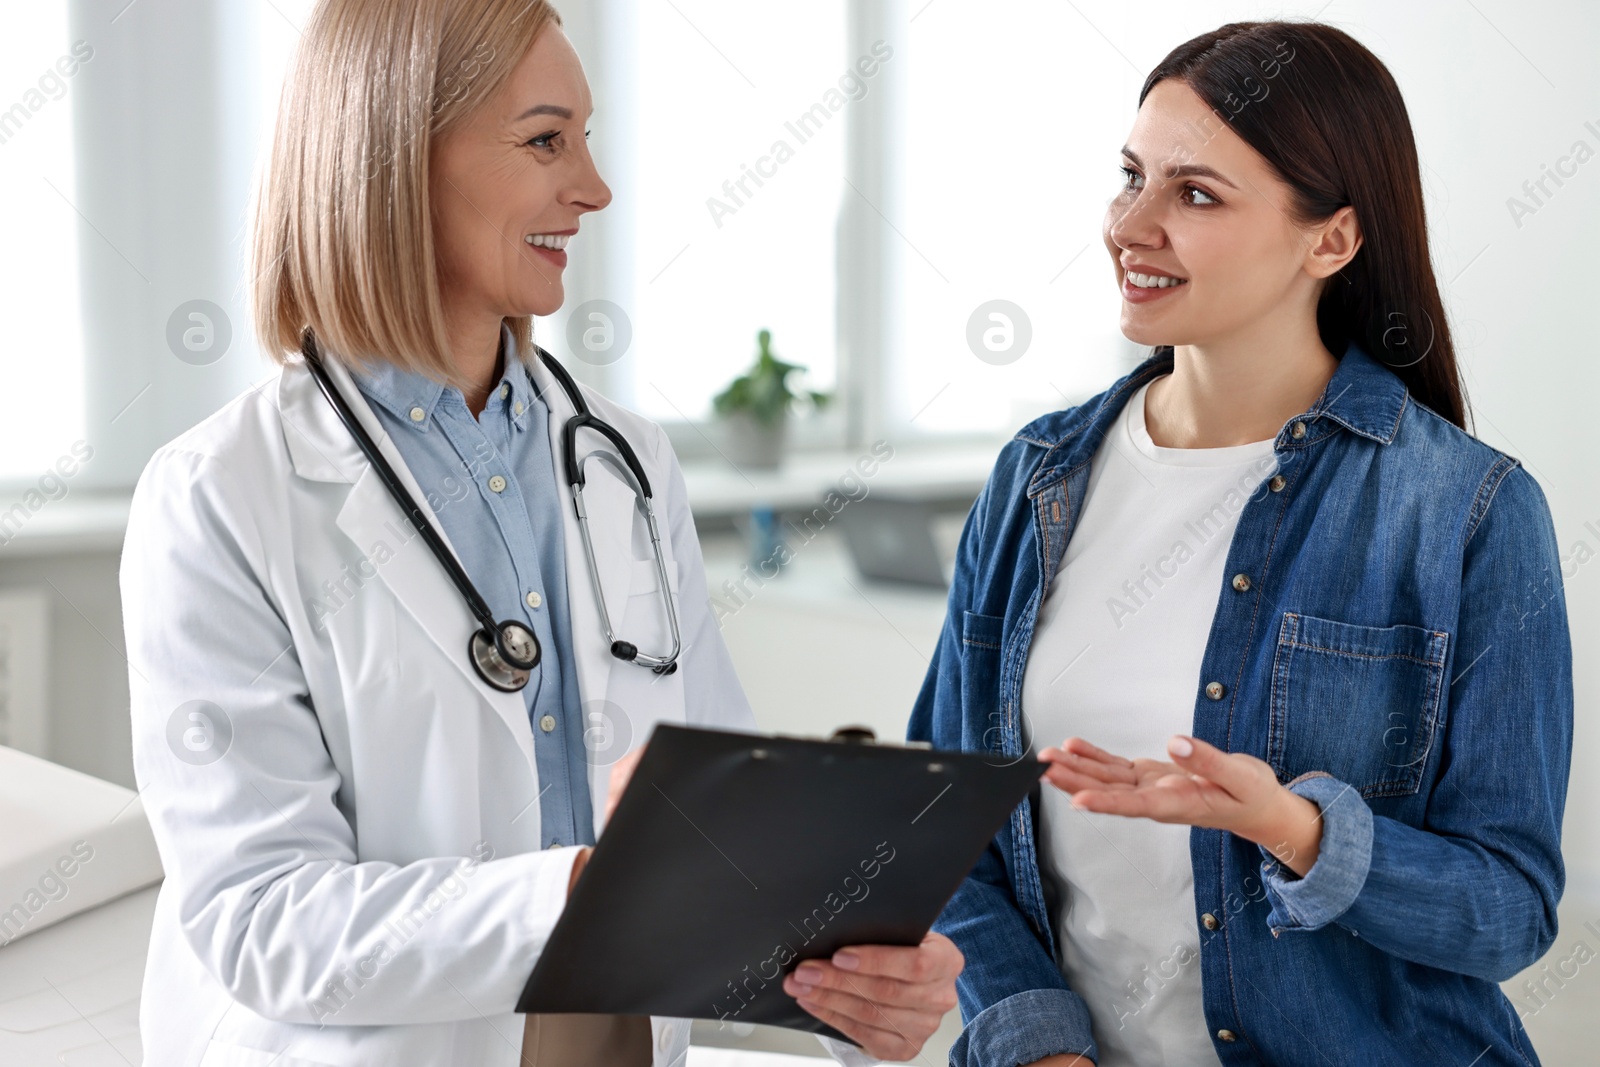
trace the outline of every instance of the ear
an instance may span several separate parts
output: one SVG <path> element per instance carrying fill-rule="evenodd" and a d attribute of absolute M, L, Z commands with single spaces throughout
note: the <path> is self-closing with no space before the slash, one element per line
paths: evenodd
<path fill-rule="evenodd" d="M 1347 264 L 1360 248 L 1363 241 L 1360 225 L 1352 206 L 1348 205 L 1340 208 L 1325 222 L 1310 234 L 1311 243 L 1306 255 L 1305 269 L 1313 277 L 1319 279 L 1330 277 Z"/>

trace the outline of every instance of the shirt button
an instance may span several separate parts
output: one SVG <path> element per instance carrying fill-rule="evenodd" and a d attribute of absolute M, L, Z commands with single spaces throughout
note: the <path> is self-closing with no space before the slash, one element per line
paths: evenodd
<path fill-rule="evenodd" d="M 505 399 L 509 396 L 511 387 L 509 383 L 503 383 L 500 390 L 501 399 Z"/>
<path fill-rule="evenodd" d="M 1275 493 L 1281 491 L 1286 483 L 1286 481 L 1282 475 L 1274 475 L 1270 480 L 1268 484 L 1271 491 Z"/>
<path fill-rule="evenodd" d="M 410 419 L 414 422 L 422 422 L 426 417 L 426 412 L 421 406 L 413 406 L 408 413 Z"/>
<path fill-rule="evenodd" d="M 559 840 L 552 840 L 549 844 L 545 845 L 546 849 L 553 849 L 561 847 Z"/>
<path fill-rule="evenodd" d="M 519 416 L 524 412 L 524 404 L 519 400 L 513 404 L 513 410 L 514 414 Z"/>
<path fill-rule="evenodd" d="M 1217 1031 L 1218 1039 L 1225 1042 L 1233 1042 L 1237 1039 L 1237 1035 L 1232 1031 L 1228 1029 L 1221 1029 Z"/>
<path fill-rule="evenodd" d="M 539 723 L 541 730 L 547 733 L 553 731 L 556 725 L 556 719 L 551 715 L 546 714 L 540 718 Z"/>
<path fill-rule="evenodd" d="M 488 486 L 491 491 L 498 494 L 504 491 L 507 484 L 505 478 L 499 475 L 494 475 L 488 481 Z"/>
<path fill-rule="evenodd" d="M 1239 573 L 1234 576 L 1231 583 L 1233 589 L 1239 592 L 1247 592 L 1251 587 L 1251 583 L 1249 577 L 1243 573 Z"/>
<path fill-rule="evenodd" d="M 536 591 L 529 591 L 524 599 L 529 608 L 538 609 L 542 603 L 542 597 L 540 593 Z"/>
<path fill-rule="evenodd" d="M 1304 421 L 1297 421 L 1291 425 L 1291 435 L 1297 439 L 1305 437 L 1306 432 L 1306 427 Z"/>
<path fill-rule="evenodd" d="M 1225 689 L 1221 682 L 1213 681 L 1206 685 L 1205 690 L 1206 695 L 1213 701 L 1221 700 L 1224 695 Z"/>
<path fill-rule="evenodd" d="M 1206 930 L 1214 931 L 1219 928 L 1220 924 L 1216 917 L 1210 913 L 1205 913 L 1202 917 L 1202 922 Z"/>

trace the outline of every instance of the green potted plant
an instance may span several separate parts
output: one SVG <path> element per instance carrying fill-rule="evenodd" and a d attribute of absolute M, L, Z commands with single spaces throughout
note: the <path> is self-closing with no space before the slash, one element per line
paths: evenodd
<path fill-rule="evenodd" d="M 820 409 L 830 401 L 831 394 L 812 390 L 793 390 L 788 382 L 791 375 L 804 372 L 807 368 L 777 358 L 771 350 L 771 331 L 763 329 L 757 333 L 758 351 L 751 367 L 713 398 L 714 411 L 728 423 L 731 443 L 738 463 L 752 467 L 774 469 L 780 465 L 784 451 L 790 412 L 801 402 Z"/>

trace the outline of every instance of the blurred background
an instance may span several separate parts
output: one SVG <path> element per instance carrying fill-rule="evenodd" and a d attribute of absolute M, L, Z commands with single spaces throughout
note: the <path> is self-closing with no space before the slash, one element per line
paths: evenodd
<path fill-rule="evenodd" d="M 811 735 L 856 722 L 898 739 L 937 638 L 955 537 L 997 451 L 1024 422 L 1097 393 L 1144 355 L 1117 332 L 1118 299 L 1099 229 L 1144 76 L 1174 45 L 1229 20 L 1313 16 L 1348 30 L 1388 63 L 1404 91 L 1420 147 L 1434 252 L 1481 439 L 1521 459 L 1549 497 L 1563 558 L 1580 711 L 1564 844 L 1570 874 L 1561 933 L 1547 961 L 1506 985 L 1547 1064 L 1593 1063 L 1600 969 L 1571 962 L 1600 948 L 1600 793 L 1587 771 L 1600 755 L 1591 709 L 1600 677 L 1600 506 L 1593 410 L 1600 377 L 1592 330 L 1600 215 L 1600 5 L 1573 0 L 1334 0 L 1298 3 L 1047 0 L 566 0 L 558 5 L 596 93 L 591 145 L 616 199 L 574 243 L 564 311 L 538 323 L 535 336 L 588 382 L 665 425 L 683 461 L 722 630 L 763 728 Z M 73 0 L 7 5 L 0 27 L 0 306 L 5 414 L 0 420 L 0 743 L 131 789 L 127 683 L 116 575 L 130 491 L 152 451 L 272 373 L 252 338 L 244 298 L 248 206 L 287 61 L 314 0 Z M 120 901 L 123 984 L 41 1010 L 39 976 L 72 957 L 44 932 L 0 950 L 0 1054 L 21 1033 L 54 1043 L 63 1064 L 138 1062 L 127 995 L 137 996 L 139 906 Z M 765 329 L 771 355 L 806 368 L 787 379 L 802 395 L 780 436 L 717 396 L 756 361 Z M 760 1062 L 758 1047 L 818 1051 L 778 1035 L 699 1032 L 691 1063 Z M 960 1025 L 954 1014 L 923 1060 L 937 1064 Z"/>

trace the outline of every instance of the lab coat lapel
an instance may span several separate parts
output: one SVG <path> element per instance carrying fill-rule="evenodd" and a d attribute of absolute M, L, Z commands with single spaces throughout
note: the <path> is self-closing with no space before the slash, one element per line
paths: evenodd
<path fill-rule="evenodd" d="M 523 693 L 502 693 L 481 680 L 468 659 L 469 641 L 479 624 L 429 548 L 393 500 L 307 372 L 301 371 L 280 387 L 280 404 L 287 442 L 299 473 L 317 480 L 355 481 L 335 520 L 337 526 L 375 566 L 378 575 L 400 603 L 414 617 L 454 669 L 461 672 L 507 726 L 537 779 L 532 736 Z M 330 360 L 326 365 L 334 383 L 415 501 L 425 501 L 423 492 L 345 368 Z M 456 553 L 441 528 L 435 524 L 450 551 Z"/>

